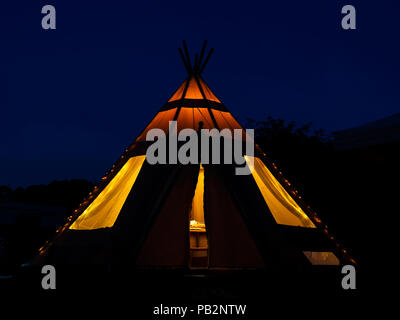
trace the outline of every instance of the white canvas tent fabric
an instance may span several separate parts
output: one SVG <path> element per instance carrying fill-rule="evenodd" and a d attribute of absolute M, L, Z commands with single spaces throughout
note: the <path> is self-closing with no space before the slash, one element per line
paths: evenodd
<path fill-rule="evenodd" d="M 260 159 L 256 157 L 245 156 L 247 164 L 252 171 L 252 174 L 262 195 L 276 222 L 283 225 L 298 226 L 311 228 L 315 228 L 315 226 L 305 213 L 293 199 L 274 176 Z"/>
<path fill-rule="evenodd" d="M 127 162 L 110 182 L 107 186 L 83 213 L 78 218 L 70 227 L 70 229 L 81 230 L 87 230 L 110 227 L 113 226 L 124 203 L 131 189 L 135 182 L 146 156 L 143 155 L 130 158 Z"/>

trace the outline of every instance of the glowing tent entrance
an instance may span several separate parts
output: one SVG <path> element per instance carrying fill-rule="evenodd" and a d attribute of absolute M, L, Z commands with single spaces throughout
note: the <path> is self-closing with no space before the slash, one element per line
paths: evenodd
<path fill-rule="evenodd" d="M 207 238 L 205 221 L 204 216 L 204 168 L 200 165 L 199 173 L 196 187 L 195 192 L 192 203 L 192 208 L 190 212 L 190 223 L 189 227 L 190 235 L 190 251 L 189 266 L 192 268 L 201 267 L 205 268 L 208 267 L 208 242 Z"/>
<path fill-rule="evenodd" d="M 206 129 L 243 129 L 217 96 L 211 90 L 201 76 L 212 51 L 206 55 L 205 44 L 192 66 L 185 45 L 185 53 L 180 51 L 188 76 L 132 144 L 125 151 L 90 194 L 58 230 L 53 240 L 47 242 L 39 251 L 36 262 L 50 264 L 89 264 L 126 265 L 140 269 L 178 268 L 189 269 L 256 269 L 271 266 L 301 266 L 351 264 L 355 262 L 335 240 L 321 220 L 303 201 L 291 184 L 283 177 L 282 173 L 260 148 L 256 146 L 254 155 L 246 155 L 244 159 L 253 172 L 249 175 L 239 176 L 235 174 L 235 165 L 223 164 L 152 165 L 146 161 L 146 151 L 149 144 L 146 140 L 146 134 L 153 128 L 163 129 L 168 135 L 169 121 L 177 120 L 177 132 L 187 128 L 198 130 L 201 126 Z"/>

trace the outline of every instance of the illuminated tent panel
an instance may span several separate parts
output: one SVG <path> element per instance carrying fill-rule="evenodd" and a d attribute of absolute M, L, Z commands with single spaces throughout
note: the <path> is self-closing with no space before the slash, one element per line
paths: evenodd
<path fill-rule="evenodd" d="M 216 110 L 212 110 L 212 112 L 217 123 L 219 128 L 222 130 L 222 129 L 227 128 L 232 130 L 235 129 L 243 129 L 240 125 L 233 117 L 229 112 L 222 111 Z"/>
<path fill-rule="evenodd" d="M 206 99 L 214 102 L 221 103 L 221 102 L 215 95 L 201 77 L 197 77 L 197 81 L 194 76 L 189 78 L 189 84 L 186 92 L 184 96 L 183 95 L 188 80 L 185 80 L 178 89 L 168 101 L 169 102 L 176 101 L 182 99 L 202 99 Z M 202 88 L 204 95 L 204 98 L 201 91 Z M 201 84 L 201 90 L 198 83 L 198 82 Z"/>
<path fill-rule="evenodd" d="M 175 101 L 181 99 L 186 85 L 187 81 L 185 80 L 178 89 L 169 100 L 168 102 L 169 102 Z"/>
<path fill-rule="evenodd" d="M 203 79 L 199 77 L 198 79 L 201 85 L 206 98 L 207 99 L 211 101 L 218 102 L 220 103 L 221 102 L 215 95 L 208 86 Z"/>
<path fill-rule="evenodd" d="M 282 186 L 265 165 L 260 159 L 255 157 L 245 156 L 247 164 L 252 171 L 252 174 L 262 195 L 272 214 L 278 224 L 294 226 L 298 226 L 311 228 L 315 228 L 315 226 L 305 213 Z"/>
<path fill-rule="evenodd" d="M 200 121 L 203 122 L 203 129 L 207 129 L 211 130 L 217 127 L 215 126 L 209 110 L 206 108 L 183 107 L 180 108 L 177 120 L 177 129 L 178 133 L 183 129 L 189 128 L 191 129 L 198 130 Z M 138 138 L 137 141 L 145 141 L 148 131 L 152 129 L 162 129 L 167 135 L 169 127 L 169 122 L 173 120 L 177 112 L 177 108 L 173 108 L 165 111 L 160 111 Z M 226 128 L 231 130 L 236 129 L 243 129 L 232 116 L 229 112 L 227 112 L 216 110 L 211 110 L 214 116 L 219 129 L 222 130 Z"/>
<path fill-rule="evenodd" d="M 177 108 L 176 108 L 164 111 L 160 111 L 150 123 L 143 132 L 137 139 L 137 141 L 146 141 L 146 136 L 149 130 L 157 128 L 162 130 L 166 133 L 168 133 L 169 125 L 169 121 L 173 121 L 175 115 L 177 111 Z"/>
<path fill-rule="evenodd" d="M 338 259 L 333 252 L 319 252 L 307 251 L 303 251 L 304 254 L 307 258 L 312 264 L 313 265 L 339 265 L 340 263 Z"/>
<path fill-rule="evenodd" d="M 203 123 L 203 129 L 211 129 L 215 128 L 211 117 L 207 108 L 181 108 L 177 123 L 178 125 L 178 132 L 183 129 L 188 128 L 195 129 L 193 130 L 198 130 L 200 120 Z"/>
<path fill-rule="evenodd" d="M 111 227 L 113 226 L 124 203 L 139 173 L 146 156 L 131 157 L 127 162 L 99 195 L 81 215 L 76 220 L 70 227 L 70 229 L 77 230 L 88 230 Z"/>
<path fill-rule="evenodd" d="M 187 99 L 203 99 L 203 96 L 197 83 L 194 77 L 192 77 L 189 82 L 188 88 L 187 90 L 184 98 Z"/>
<path fill-rule="evenodd" d="M 205 228 L 204 225 L 205 223 L 204 218 L 204 169 L 202 165 L 200 165 L 199 173 L 196 187 L 195 192 L 192 203 L 192 206 L 190 214 L 190 224 L 192 229 L 193 229 L 197 226 L 195 225 L 203 225 L 201 228 Z"/>

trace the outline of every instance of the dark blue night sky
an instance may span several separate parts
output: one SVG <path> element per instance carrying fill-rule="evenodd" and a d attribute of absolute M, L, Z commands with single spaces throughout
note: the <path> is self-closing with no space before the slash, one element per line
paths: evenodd
<path fill-rule="evenodd" d="M 55 179 L 83 178 L 97 180 L 132 141 L 185 78 L 185 70 L 177 52 L 182 39 L 186 39 L 192 52 L 199 49 L 205 38 L 216 51 L 204 73 L 204 78 L 216 94 L 243 124 L 246 118 L 261 119 L 269 115 L 304 124 L 312 120 L 315 128 L 322 128 L 329 132 L 358 125 L 394 114 L 399 111 L 400 100 L 399 83 L 400 66 L 399 25 L 400 5 L 398 1 L 245 1 L 141 1 L 19 1 L 3 0 L 0 5 L 0 108 L 1 112 L 0 141 L 0 184 L 14 186 L 47 183 Z M 348 3 L 357 8 L 357 30 L 344 31 L 341 27 L 341 7 Z M 55 5 L 57 12 L 57 29 L 44 31 L 41 27 L 41 7 L 46 4 Z"/>

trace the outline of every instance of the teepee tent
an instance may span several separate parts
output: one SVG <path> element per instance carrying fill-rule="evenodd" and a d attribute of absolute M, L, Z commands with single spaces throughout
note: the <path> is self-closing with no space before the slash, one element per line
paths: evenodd
<path fill-rule="evenodd" d="M 206 83 L 201 76 L 213 50 L 206 55 L 206 42 L 192 64 L 184 41 L 184 50 L 178 49 L 189 75 L 132 144 L 125 151 L 86 199 L 57 231 L 53 240 L 49 241 L 40 249 L 36 261 L 40 263 L 65 264 L 128 264 L 140 268 L 265 268 L 269 266 L 289 266 L 336 265 L 355 262 L 328 232 L 327 227 L 305 203 L 277 167 L 256 144 L 254 154 L 243 157 L 251 170 L 250 175 L 236 175 L 233 164 L 200 163 L 196 164 L 150 164 L 146 159 L 146 151 L 150 144 L 145 138 L 151 129 L 161 129 L 169 135 L 169 121 L 177 121 L 177 133 L 184 129 L 244 130 Z M 249 138 L 244 134 L 244 140 Z"/>

